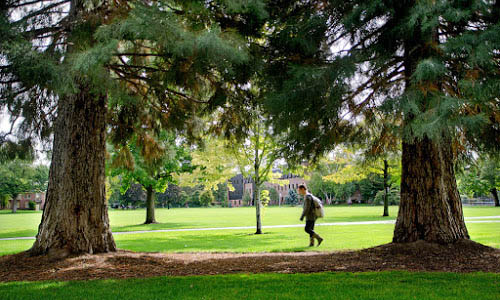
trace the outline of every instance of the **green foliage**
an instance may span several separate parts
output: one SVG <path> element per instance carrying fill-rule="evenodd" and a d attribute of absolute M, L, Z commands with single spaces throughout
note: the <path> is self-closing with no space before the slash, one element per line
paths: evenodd
<path fill-rule="evenodd" d="M 189 196 L 185 191 L 181 191 L 180 196 L 180 203 L 183 207 L 184 206 L 188 207 L 190 201 L 190 197 Z"/>
<path fill-rule="evenodd" d="M 225 184 L 218 184 L 218 185 L 217 189 L 214 192 L 215 201 L 219 203 L 223 207 L 228 207 L 229 205 L 228 192 L 229 194 L 229 188 L 227 183 L 223 183 Z"/>
<path fill-rule="evenodd" d="M 335 198 L 335 203 L 343 203 L 347 202 L 348 198 L 353 195 L 356 190 L 358 189 L 358 185 L 354 182 L 348 182 L 344 184 L 339 184 L 335 186 L 334 190 Z"/>
<path fill-rule="evenodd" d="M 476 162 L 470 165 L 464 170 L 457 175 L 457 182 L 460 192 L 470 197 L 485 196 L 490 196 L 490 193 L 493 188 L 500 190 L 500 164 L 498 158 L 487 156 L 485 155 L 480 157 Z"/>
<path fill-rule="evenodd" d="M 218 190 L 222 187 L 228 188 L 227 183 L 229 179 L 235 175 L 235 171 L 236 165 L 233 157 L 223 140 L 217 138 L 205 137 L 202 145 L 190 153 L 192 160 L 192 164 L 197 167 L 190 172 L 186 172 L 180 173 L 174 176 L 174 177 L 181 187 L 193 187 L 202 185 L 205 190 Z"/>
<path fill-rule="evenodd" d="M 242 202 L 243 200 L 244 205 L 247 206 L 251 204 L 252 203 L 252 199 L 251 195 L 247 192 L 245 190 L 243 197 Z"/>
<path fill-rule="evenodd" d="M 260 191 L 260 198 L 261 204 L 263 207 L 267 207 L 271 199 L 269 190 L 264 189 Z"/>
<path fill-rule="evenodd" d="M 36 203 L 33 201 L 29 201 L 28 204 L 30 210 L 35 210 L 36 208 Z"/>
<path fill-rule="evenodd" d="M 0 208 L 3 209 L 7 208 L 9 204 L 9 200 L 11 199 L 11 196 L 7 194 L 0 194 Z"/>
<path fill-rule="evenodd" d="M 500 108 L 498 102 L 500 88 L 498 52 L 500 48 L 499 5 L 494 1 L 471 1 L 458 3 L 447 1 L 384 2 L 380 1 L 318 1 L 295 1 L 269 5 L 271 20 L 265 33 L 268 41 L 266 45 L 266 104 L 271 114 L 276 131 L 285 134 L 286 145 L 283 149 L 285 156 L 297 162 L 304 158 L 317 158 L 345 142 L 357 144 L 365 143 L 365 136 L 370 134 L 369 129 L 382 123 L 386 131 L 385 135 L 411 142 L 426 136 L 438 142 L 444 135 L 451 137 L 454 149 L 499 152 L 500 137 L 498 112 Z M 386 140 L 377 138 L 378 145 L 386 147 Z"/>
<path fill-rule="evenodd" d="M 45 191 L 47 187 L 48 175 L 48 170 L 46 166 L 33 166 L 30 162 L 18 160 L 13 160 L 0 164 L 0 195 L 4 196 L 9 195 L 12 199 L 16 198 L 18 194 L 29 192 L 38 192 Z"/>
<path fill-rule="evenodd" d="M 398 188 L 393 187 L 389 189 L 388 196 L 389 205 L 399 205 L 400 201 L 400 192 Z M 384 197 L 385 193 L 384 190 L 379 190 L 375 195 L 373 203 L 377 205 L 383 205 L 384 201 Z"/>
<path fill-rule="evenodd" d="M 290 189 L 287 196 L 285 198 L 285 203 L 289 205 L 294 206 L 298 205 L 300 201 L 298 192 L 294 189 Z"/>
<path fill-rule="evenodd" d="M 205 190 L 200 194 L 199 199 L 200 205 L 203 206 L 207 207 L 215 201 L 212 191 L 208 190 Z"/>
<path fill-rule="evenodd" d="M 163 193 L 170 183 L 174 182 L 173 174 L 177 173 L 188 172 L 192 170 L 191 162 L 191 158 L 186 149 L 181 146 L 176 145 L 175 135 L 163 131 L 156 140 L 147 134 L 143 136 L 138 136 L 130 143 L 117 150 L 115 148 L 111 158 L 111 176 L 121 176 L 122 184 L 121 192 L 125 193 L 132 183 L 139 183 L 145 188 L 152 187 L 154 191 Z"/>
<path fill-rule="evenodd" d="M 383 177 L 377 174 L 372 174 L 372 175 L 359 181 L 358 185 L 363 199 L 366 203 L 370 203 L 375 199 L 377 194 L 379 191 L 383 191 L 384 187 L 383 182 Z"/>
<path fill-rule="evenodd" d="M 279 202 L 279 195 L 278 191 L 274 188 L 268 188 L 270 200 L 271 201 L 276 204 L 277 203 Z"/>

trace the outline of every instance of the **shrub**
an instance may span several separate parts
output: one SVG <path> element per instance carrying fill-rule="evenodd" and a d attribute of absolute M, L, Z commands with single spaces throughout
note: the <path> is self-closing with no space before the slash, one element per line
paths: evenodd
<path fill-rule="evenodd" d="M 36 203 L 33 201 L 29 201 L 28 205 L 30 210 L 35 210 L 36 208 Z"/>
<path fill-rule="evenodd" d="M 388 199 L 389 205 L 398 205 L 400 202 L 400 193 L 398 189 L 396 188 L 390 188 L 388 194 Z M 383 205 L 384 201 L 384 192 L 385 191 L 382 190 L 378 191 L 374 199 L 374 204 L 381 205 Z"/>

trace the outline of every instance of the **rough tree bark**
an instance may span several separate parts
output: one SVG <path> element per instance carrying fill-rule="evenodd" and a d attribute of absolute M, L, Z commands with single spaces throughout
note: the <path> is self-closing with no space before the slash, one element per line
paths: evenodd
<path fill-rule="evenodd" d="M 388 164 L 387 160 L 384 159 L 384 207 L 383 216 L 389 216 L 389 210 L 388 191 L 389 187 L 387 181 L 388 183 Z"/>
<path fill-rule="evenodd" d="M 442 132 L 440 140 L 432 140 L 426 136 L 419 139 L 403 139 L 402 148 L 401 200 L 393 238 L 393 242 L 403 243 L 421 240 L 443 244 L 449 244 L 469 237 L 464 220 L 461 201 L 457 187 L 454 170 L 454 159 L 451 146 L 452 142 L 448 133 Z M 413 88 L 411 79 L 418 63 L 422 60 L 432 56 L 436 50 L 434 46 L 439 44 L 439 38 L 437 29 L 430 31 L 431 36 L 424 36 L 420 28 L 416 27 L 411 38 L 405 41 L 404 65 L 405 81 L 406 90 Z M 414 100 L 424 112 L 427 108 L 428 104 L 425 97 L 422 101 Z M 405 117 L 405 126 L 416 117 L 409 112 Z M 435 88 L 441 88 L 438 81 Z"/>
<path fill-rule="evenodd" d="M 146 201 L 146 208 L 147 212 L 146 216 L 146 220 L 144 224 L 148 224 L 157 223 L 155 219 L 155 193 L 152 186 L 147 186 L 149 187 L 146 187 L 147 196 Z"/>
<path fill-rule="evenodd" d="M 72 254 L 87 253 L 98 253 L 115 251 L 116 247 L 109 227 L 108 210 L 105 195 L 106 96 L 94 94 L 88 86 L 82 84 L 78 93 L 61 98 L 59 102 L 58 113 L 54 131 L 54 141 L 52 159 L 50 170 L 46 203 L 35 243 L 30 250 L 31 255 L 38 255 L 47 254 L 62 257 Z"/>
<path fill-rule="evenodd" d="M 422 240 L 444 244 L 453 243 L 461 239 L 468 239 L 469 237 L 464 220 L 461 202 L 456 183 L 453 165 L 453 157 L 450 140 L 446 139 L 439 143 L 426 138 L 410 143 L 403 141 L 401 196 L 401 202 L 394 232 L 393 242 L 410 242 Z"/>

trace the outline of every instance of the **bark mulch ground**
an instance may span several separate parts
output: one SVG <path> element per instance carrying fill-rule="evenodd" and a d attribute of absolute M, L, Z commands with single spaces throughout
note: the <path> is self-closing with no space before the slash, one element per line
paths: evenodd
<path fill-rule="evenodd" d="M 389 244 L 357 251 L 278 253 L 140 253 L 120 250 L 119 252 L 91 255 L 86 255 L 56 260 L 45 257 L 29 257 L 26 253 L 22 253 L 0 257 L 0 282 L 8 281 L 73 280 L 82 280 L 112 278 L 140 278 L 158 276 L 212 275 L 217 274 L 274 272 L 281 273 L 305 273 L 329 271 L 355 272 L 393 270 L 463 272 L 474 272 L 479 271 L 500 273 L 500 250 L 465 240 L 452 245 L 444 246 L 421 241 L 408 244 Z"/>

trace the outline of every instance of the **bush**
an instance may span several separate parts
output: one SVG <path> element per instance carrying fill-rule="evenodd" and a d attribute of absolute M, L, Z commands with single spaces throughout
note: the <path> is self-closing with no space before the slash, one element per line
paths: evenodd
<path fill-rule="evenodd" d="M 211 190 L 207 190 L 202 192 L 199 197 L 200 205 L 203 206 L 207 207 L 215 201 L 215 199 Z"/>
<path fill-rule="evenodd" d="M 299 196 L 296 190 L 295 189 L 291 189 L 290 191 L 289 189 L 289 193 L 288 195 L 285 199 L 285 203 L 292 206 L 295 206 L 299 204 Z"/>
<path fill-rule="evenodd" d="M 269 190 L 262 190 L 261 193 L 260 198 L 261 204 L 263 207 L 267 207 L 271 199 L 269 194 L 270 194 Z"/>
<path fill-rule="evenodd" d="M 30 210 L 35 210 L 36 208 L 36 203 L 33 201 L 29 201 L 28 205 Z"/>
<path fill-rule="evenodd" d="M 245 206 L 249 206 L 251 204 L 252 200 L 252 199 L 251 195 L 247 192 L 245 192 L 242 201 L 243 199 L 243 202 Z"/>
<path fill-rule="evenodd" d="M 390 190 L 389 188 L 388 199 L 389 205 L 398 205 L 400 202 L 400 193 L 398 189 L 396 188 L 391 188 Z M 384 190 L 379 190 L 381 191 L 378 191 L 374 199 L 374 204 L 381 205 L 385 204 L 384 203 Z"/>

